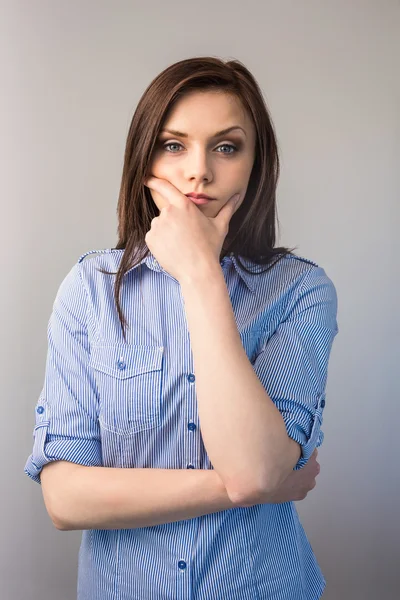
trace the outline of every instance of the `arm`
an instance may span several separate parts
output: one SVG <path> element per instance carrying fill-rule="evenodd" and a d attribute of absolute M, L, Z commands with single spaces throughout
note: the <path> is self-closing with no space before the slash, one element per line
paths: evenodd
<path fill-rule="evenodd" d="M 42 489 L 46 507 L 56 528 L 60 530 L 130 528 L 150 526 L 187 519 L 237 507 L 249 507 L 256 503 L 280 503 L 305 499 L 309 491 L 315 488 L 320 467 L 316 459 L 318 451 L 316 450 L 303 469 L 291 472 L 287 478 L 273 494 L 264 494 L 255 501 L 243 501 L 235 504 L 231 501 L 223 484 L 215 470 L 186 470 L 106 468 L 102 467 L 86 467 L 65 461 L 58 461 L 49 463 L 43 467 L 41 475 Z M 160 496 L 159 489 L 164 489 L 164 494 Z M 57 490 L 56 498 L 52 490 Z M 145 490 L 145 494 L 140 495 L 141 490 Z M 134 489 L 139 491 L 135 497 Z"/>
<path fill-rule="evenodd" d="M 46 508 L 56 528 L 60 530 L 109 529 L 123 529 L 150 526 L 188 519 L 236 507 L 231 501 L 221 480 L 215 470 L 178 470 L 171 469 L 121 468 L 85 466 L 65 461 L 55 461 L 44 466 L 41 473 L 41 482 Z"/>
<path fill-rule="evenodd" d="M 231 501 L 221 480 L 215 470 L 128 469 L 124 468 L 88 467 L 65 461 L 56 461 L 44 465 L 41 474 L 41 483 L 46 508 L 56 528 L 60 530 L 129 528 L 150 526 L 192 518 L 236 507 L 252 506 L 254 503 L 244 501 L 236 505 Z M 268 497 L 265 493 L 256 503 L 280 503 L 305 499 L 307 493 L 315 487 L 320 467 L 316 459 L 318 451 L 316 450 L 303 469 L 291 472 L 289 476 L 275 492 Z"/>
<path fill-rule="evenodd" d="M 256 504 L 268 503 L 275 504 L 283 503 L 287 502 L 304 500 L 309 492 L 316 487 L 316 478 L 320 472 L 320 466 L 316 459 L 319 450 L 315 449 L 312 455 L 307 462 L 304 467 L 299 470 L 293 470 L 282 484 L 272 493 L 267 496 L 262 495 L 251 503 L 246 501 L 240 504 L 241 507 L 247 507 Z"/>
<path fill-rule="evenodd" d="M 337 323 L 337 296 L 335 286 L 321 267 L 315 266 L 305 273 L 287 303 L 280 323 L 257 356 L 254 363 L 250 363 L 241 343 L 224 278 L 220 266 L 207 265 L 181 283 L 195 362 L 199 414 L 204 442 L 214 467 L 218 472 L 234 502 L 256 501 L 261 496 L 270 496 L 280 489 L 293 469 L 301 470 L 310 458 L 314 449 L 322 444 L 324 437 L 321 428 L 325 403 L 325 390 L 329 358 L 334 337 L 339 331 Z"/>
<path fill-rule="evenodd" d="M 224 483 L 231 499 L 235 502 L 256 498 L 275 489 L 285 480 L 299 459 L 300 453 L 299 445 L 288 437 L 283 418 L 257 377 L 241 343 L 224 277 L 219 265 L 208 265 L 181 283 L 195 366 L 198 408 L 202 434 L 207 451 L 214 466 Z"/>

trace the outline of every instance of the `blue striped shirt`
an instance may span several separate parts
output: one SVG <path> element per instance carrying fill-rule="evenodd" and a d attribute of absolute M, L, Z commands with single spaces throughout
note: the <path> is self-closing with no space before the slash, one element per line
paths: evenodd
<path fill-rule="evenodd" d="M 213 469 L 202 440 L 197 412 L 195 373 L 180 283 L 163 269 L 151 253 L 124 276 L 121 294 L 121 307 L 129 325 L 125 342 L 113 297 L 115 276 L 102 274 L 97 268 L 117 271 L 124 249 L 91 250 L 80 257 L 59 285 L 48 325 L 48 347 L 44 384 L 36 403 L 33 450 L 23 470 L 38 484 L 42 467 L 50 461 L 65 460 L 83 465 L 126 468 Z M 318 600 L 326 584 L 293 502 L 234 508 L 176 522 L 138 528 L 82 531 L 77 580 L 77 600 Z M 298 256 L 285 256 L 266 273 L 247 274 L 231 254 L 220 261 L 243 347 L 257 375 L 281 413 L 289 436 L 301 444 L 301 456 L 295 468 L 300 469 L 325 438 L 321 428 L 329 357 L 333 340 L 338 331 L 336 288 L 321 266 Z M 244 264 L 256 271 L 267 268 L 243 259 Z"/>

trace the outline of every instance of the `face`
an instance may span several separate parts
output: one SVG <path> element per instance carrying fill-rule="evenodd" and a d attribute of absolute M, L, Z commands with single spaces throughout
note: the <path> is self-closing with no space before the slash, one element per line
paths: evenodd
<path fill-rule="evenodd" d="M 235 192 L 241 194 L 237 210 L 243 201 L 247 188 L 254 161 L 256 136 L 253 123 L 237 98 L 227 93 L 206 91 L 193 91 L 178 101 L 169 114 L 158 137 L 150 168 L 150 174 L 159 178 L 166 179 L 185 195 L 191 192 L 206 194 L 216 199 L 204 205 L 196 205 L 206 216 L 214 217 Z M 159 210 L 169 203 L 155 190 L 150 190 L 153 199 Z M 216 135 L 219 131 L 235 126 L 230 132 Z M 167 132 L 166 128 L 181 134 Z"/>

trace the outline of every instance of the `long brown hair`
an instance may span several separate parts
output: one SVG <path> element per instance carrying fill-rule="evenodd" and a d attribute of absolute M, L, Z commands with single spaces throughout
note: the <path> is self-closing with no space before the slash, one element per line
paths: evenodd
<path fill-rule="evenodd" d="M 121 285 L 125 273 L 144 259 L 150 252 L 145 242 L 145 235 L 150 229 L 152 219 L 160 214 L 148 188 L 144 186 L 157 138 L 171 108 L 187 92 L 195 90 L 208 90 L 230 93 L 239 98 L 255 124 L 256 137 L 255 158 L 244 200 L 231 219 L 221 254 L 220 259 L 229 253 L 234 255 L 240 266 L 248 273 L 252 273 L 240 262 L 240 256 L 250 260 L 259 265 L 270 265 L 263 272 L 267 271 L 288 253 L 294 255 L 293 250 L 285 247 L 275 248 L 276 191 L 280 169 L 277 142 L 272 121 L 258 84 L 247 68 L 238 60 L 224 61 L 214 57 L 197 57 L 179 61 L 162 71 L 149 85 L 141 97 L 132 119 L 126 143 L 121 184 L 117 208 L 118 222 L 118 241 L 116 249 L 125 249 L 117 272 L 99 269 L 103 274 L 116 275 L 114 294 L 117 309 L 125 340 L 125 327 L 129 326 L 122 312 L 119 299 Z"/>

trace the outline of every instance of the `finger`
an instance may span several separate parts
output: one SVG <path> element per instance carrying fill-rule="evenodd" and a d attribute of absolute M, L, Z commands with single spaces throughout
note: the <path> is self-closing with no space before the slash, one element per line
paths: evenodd
<path fill-rule="evenodd" d="M 227 228 L 232 217 L 239 202 L 240 198 L 240 194 L 234 194 L 228 201 L 220 210 L 216 216 L 213 219 L 214 222 L 223 229 Z"/>
<path fill-rule="evenodd" d="M 174 205 L 181 206 L 192 203 L 191 201 L 175 187 L 172 183 L 167 180 L 160 178 L 150 176 L 144 182 L 146 186 L 162 195 L 169 203 Z"/>

